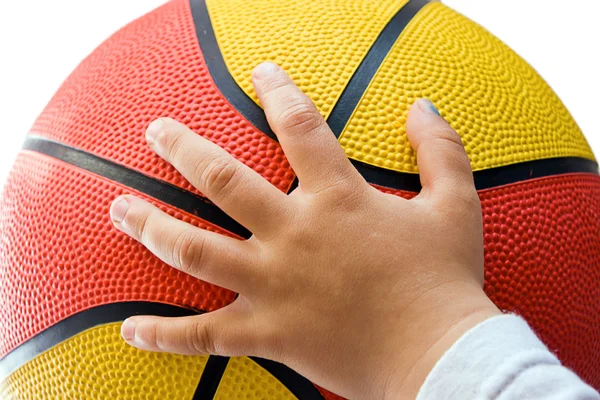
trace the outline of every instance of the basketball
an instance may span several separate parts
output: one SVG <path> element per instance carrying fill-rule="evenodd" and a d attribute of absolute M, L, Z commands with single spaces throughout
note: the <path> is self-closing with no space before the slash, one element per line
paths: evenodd
<path fill-rule="evenodd" d="M 126 344 L 119 334 L 122 321 L 133 315 L 185 316 L 214 311 L 234 301 L 236 293 L 199 280 L 166 265 L 135 240 L 113 228 L 108 211 L 114 198 L 129 192 L 152 203 L 165 212 L 192 225 L 240 239 L 248 239 L 251 233 L 200 194 L 173 168 L 148 148 L 143 133 L 150 122 L 159 117 L 172 117 L 228 151 L 286 194 L 297 186 L 296 177 L 267 122 L 251 82 L 251 70 L 264 60 L 280 64 L 316 105 L 355 168 L 375 189 L 412 199 L 420 190 L 416 158 L 404 129 L 409 107 L 417 98 L 428 97 L 460 135 L 469 156 L 483 211 L 485 258 L 485 292 L 501 310 L 522 315 L 546 345 L 567 366 L 593 387 L 600 389 L 600 185 L 597 161 L 577 124 L 550 86 L 518 55 L 482 27 L 439 2 L 424 0 L 173 0 L 122 28 L 90 54 L 60 87 L 27 134 L 0 197 L 0 395 L 1 399 L 116 398 L 196 399 L 340 399 L 282 364 L 255 357 L 188 356 L 140 351 Z"/>

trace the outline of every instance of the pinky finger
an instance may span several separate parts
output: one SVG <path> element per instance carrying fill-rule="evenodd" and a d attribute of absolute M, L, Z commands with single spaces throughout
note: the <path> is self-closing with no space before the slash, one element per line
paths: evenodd
<path fill-rule="evenodd" d="M 187 355 L 203 355 L 238 356 L 253 353 L 256 347 L 256 330 L 252 323 L 252 318 L 248 311 L 242 310 L 235 303 L 216 311 L 196 316 L 180 317 L 136 316 L 125 319 L 121 327 L 121 334 L 127 343 L 134 347 L 144 350 L 158 352 L 166 352 Z"/>

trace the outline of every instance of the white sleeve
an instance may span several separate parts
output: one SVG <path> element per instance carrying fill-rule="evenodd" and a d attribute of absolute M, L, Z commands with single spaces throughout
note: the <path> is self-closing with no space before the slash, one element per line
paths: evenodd
<path fill-rule="evenodd" d="M 430 372 L 418 394 L 417 400 L 441 400 L 445 399 L 478 400 L 513 400 L 534 399 L 571 400 L 600 400 L 600 395 L 571 371 L 562 365 L 537 337 L 522 318 L 514 315 L 502 315 L 486 320 L 463 335 L 442 357 Z"/>

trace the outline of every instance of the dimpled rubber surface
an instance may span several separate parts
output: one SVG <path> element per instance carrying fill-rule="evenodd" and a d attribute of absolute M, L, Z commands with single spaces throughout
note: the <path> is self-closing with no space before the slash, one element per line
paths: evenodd
<path fill-rule="evenodd" d="M 252 86 L 251 73 L 255 66 L 264 61 L 276 62 L 285 69 L 295 82 L 313 101 L 324 117 L 328 115 L 356 69 L 381 31 L 396 12 L 406 4 L 407 0 L 384 0 L 375 2 L 360 0 L 283 0 L 275 2 L 268 0 L 228 0 L 207 0 L 207 5 L 219 47 L 230 73 L 241 88 L 258 104 L 258 99 Z"/>
<path fill-rule="evenodd" d="M 325 389 L 315 385 L 325 400 L 345 400 L 345 398 L 340 396 Z"/>
<path fill-rule="evenodd" d="M 410 199 L 416 196 L 417 194 L 418 193 L 408 191 L 392 189 L 387 187 L 371 184 L 371 186 L 372 186 L 380 191 L 388 194 L 392 194 L 406 199 Z"/>
<path fill-rule="evenodd" d="M 144 195 L 54 159 L 34 153 L 22 152 L 18 157 L 8 178 L 0 204 L 0 230 L 4 238 L 0 243 L 0 321 L 0 357 L 18 345 L 54 323 L 80 311 L 102 304 L 124 301 L 144 300 L 166 303 L 206 311 L 219 308 L 233 301 L 235 293 L 196 279 L 164 264 L 140 244 L 114 228 L 109 216 L 109 207 L 114 198 L 127 192 L 150 201 L 169 214 L 189 223 L 218 232 L 225 232 L 194 216 L 160 203 Z"/>
<path fill-rule="evenodd" d="M 600 237 L 600 177 L 586 174 L 573 174 L 510 185 L 480 192 L 484 219 L 486 293 L 501 309 L 514 311 L 523 316 L 547 345 L 563 363 L 596 388 L 600 388 Z"/>
<path fill-rule="evenodd" d="M 562 156 L 574 156 L 595 159 L 583 135 L 565 107 L 547 84 L 527 63 L 500 41 L 481 27 L 440 3 L 435 2 L 424 7 L 406 27 L 373 79 L 340 137 L 340 142 L 349 157 L 376 166 L 404 172 L 417 172 L 416 157 L 408 142 L 405 131 L 405 125 L 409 107 L 417 98 L 426 97 L 433 101 L 441 113 L 460 134 L 475 171 L 523 161 Z"/>
<path fill-rule="evenodd" d="M 179 173 L 148 148 L 144 138 L 145 127 L 156 117 L 168 116 L 178 120 L 205 137 L 220 145 L 282 190 L 286 190 L 292 182 L 294 175 L 279 145 L 250 124 L 229 104 L 216 87 L 208 71 L 200 50 L 188 2 L 184 0 L 174 0 L 128 25 L 107 40 L 82 62 L 60 88 L 34 124 L 32 132 L 90 152 L 191 191 L 195 191 Z"/>
<path fill-rule="evenodd" d="M 211 311 L 232 302 L 236 294 L 194 279 L 165 265 L 137 243 L 114 229 L 107 214 L 111 200 L 121 193 L 133 193 L 154 203 L 170 214 L 195 225 L 219 231 L 205 222 L 118 184 L 41 155 L 25 152 L 19 155 L 0 201 L 0 356 L 55 323 L 75 313 L 101 304 L 140 300 L 160 302 Z M 475 169 L 486 169 L 515 162 L 558 156 L 577 156 L 594 159 L 586 142 L 560 101 L 527 64 L 481 28 L 438 3 L 427 6 L 407 28 L 376 77 L 340 141 L 351 156 L 376 166 L 415 173 L 416 164 L 403 130 L 408 105 L 418 96 L 430 97 L 462 135 Z M 294 176 L 278 145 L 243 119 L 218 91 L 204 65 L 187 0 L 175 0 L 124 28 L 88 57 L 62 86 L 36 122 L 32 132 L 84 150 L 192 191 L 192 187 L 174 170 L 148 149 L 142 136 L 146 126 L 153 118 L 168 114 L 222 146 L 284 191 Z M 522 314 L 561 360 L 595 387 L 600 389 L 600 264 L 600 177 L 574 174 L 519 183 L 480 192 L 485 224 L 486 293 L 503 309 Z M 95 376 L 95 386 L 72 386 L 80 374 L 51 363 L 40 373 L 25 369 L 43 359 L 43 354 L 11 377 L 11 393 L 24 393 L 39 385 L 53 397 L 99 397 L 93 390 L 109 390 L 108 398 L 122 387 L 111 378 L 122 373 L 120 363 L 106 364 L 106 379 Z M 306 68 L 303 55 L 287 61 L 287 71 L 296 71 L 301 87 L 314 88 L 313 96 L 324 99 L 319 110 L 329 110 L 336 94 L 312 78 L 329 79 L 328 86 L 344 85 L 346 79 L 318 67 L 324 64 L 338 72 L 343 69 L 329 53 L 312 59 Z M 276 379 L 241 358 L 240 366 L 222 395 L 242 396 L 278 387 Z M 148 374 L 138 378 L 149 396 L 175 385 Z M 306 39 L 307 30 L 298 30 L 289 48 L 270 49 L 278 58 L 301 42 L 309 54 L 318 43 Z M 330 41 L 336 41 L 352 32 L 354 21 L 345 15 Z M 322 2 L 318 7 L 357 5 L 371 11 L 372 1 Z M 180 379 L 199 379 L 196 369 L 178 363 Z M 317 9 L 297 9 L 292 22 L 278 29 L 288 29 Z M 271 26 L 253 18 L 237 26 L 268 30 Z M 127 359 L 129 348 L 116 348 L 114 357 Z M 356 43 L 375 39 L 368 34 L 348 40 Z M 380 4 L 383 13 L 393 13 L 388 2 Z M 379 14 L 370 12 L 371 23 L 381 23 Z M 270 2 L 274 14 L 277 8 L 291 3 Z M 314 28 L 326 33 L 330 24 L 322 23 Z M 89 354 L 102 361 L 104 352 Z M 407 199 L 414 193 L 398 192 Z M 246 38 L 258 38 L 256 31 Z"/>
<path fill-rule="evenodd" d="M 215 400 L 241 400 L 264 399 L 296 400 L 297 398 L 280 382 L 255 362 L 247 357 L 235 357 L 230 359 L 222 378 L 217 391 L 214 397 Z"/>
<path fill-rule="evenodd" d="M 120 323 L 113 323 L 92 328 L 77 335 L 55 346 L 20 368 L 0 385 L 0 398 L 5 399 L 137 399 L 192 399 L 194 393 L 207 361 L 207 356 L 188 356 L 140 351 L 126 344 L 120 337 Z"/>
<path fill-rule="evenodd" d="M 500 309 L 518 313 L 524 317 L 543 341 L 558 357 L 567 366 L 596 388 L 600 388 L 600 316 L 598 310 L 600 296 L 600 176 L 585 174 L 571 174 L 556 177 L 542 178 L 480 191 L 484 225 L 485 267 L 485 291 Z M 397 191 L 386 188 L 377 189 L 406 198 L 414 197 L 414 193 Z"/>

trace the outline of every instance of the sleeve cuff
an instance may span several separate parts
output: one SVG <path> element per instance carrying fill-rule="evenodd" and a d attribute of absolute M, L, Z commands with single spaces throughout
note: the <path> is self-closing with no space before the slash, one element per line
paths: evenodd
<path fill-rule="evenodd" d="M 522 370 L 526 365 L 519 367 L 519 363 L 527 363 L 533 360 L 537 363 L 561 365 L 558 360 L 537 337 L 522 318 L 508 314 L 493 317 L 479 324 L 463 335 L 442 357 L 437 363 L 427 377 L 418 395 L 416 400 L 441 399 L 475 399 L 482 395 L 482 390 L 488 393 L 502 390 L 502 387 L 513 372 Z"/>

